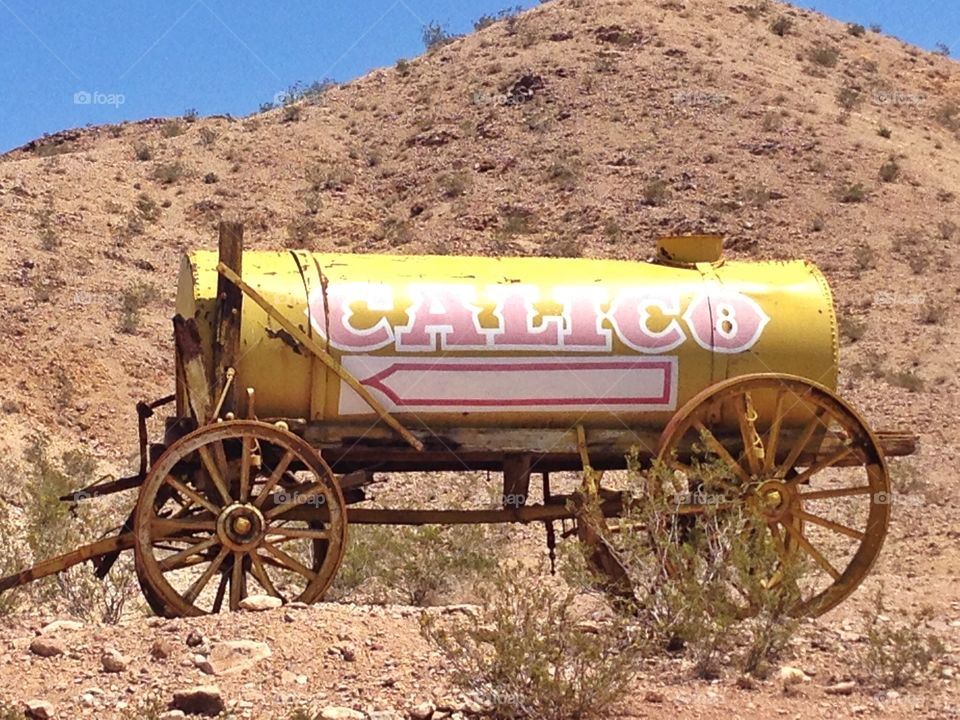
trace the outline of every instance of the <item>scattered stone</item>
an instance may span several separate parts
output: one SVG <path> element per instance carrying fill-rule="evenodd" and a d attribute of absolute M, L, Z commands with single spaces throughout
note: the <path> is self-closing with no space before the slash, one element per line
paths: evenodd
<path fill-rule="evenodd" d="M 333 706 L 329 706 L 322 709 L 319 716 L 320 720 L 366 720 L 366 715 L 362 712 L 350 708 Z"/>
<path fill-rule="evenodd" d="M 355 662 L 357 655 L 356 647 L 351 643 L 345 642 L 332 646 L 329 651 L 331 655 L 339 657 L 348 662 Z"/>
<path fill-rule="evenodd" d="M 757 687 L 757 682 L 750 674 L 744 674 L 737 677 L 736 684 L 738 688 L 746 690 L 755 690 Z"/>
<path fill-rule="evenodd" d="M 436 708 L 434 704 L 430 702 L 424 702 L 413 707 L 409 712 L 410 720 L 431 720 L 432 717 Z"/>
<path fill-rule="evenodd" d="M 186 714 L 190 714 L 215 717 L 225 710 L 225 704 L 219 688 L 215 686 L 197 686 L 177 691 L 173 695 L 172 709 L 179 710 Z"/>
<path fill-rule="evenodd" d="M 186 637 L 185 642 L 188 647 L 197 647 L 203 643 L 203 636 L 195 630 L 191 630 Z"/>
<path fill-rule="evenodd" d="M 41 657 L 53 657 L 65 654 L 66 649 L 62 643 L 56 640 L 50 638 L 46 638 L 41 636 L 33 640 L 29 646 L 30 652 Z"/>
<path fill-rule="evenodd" d="M 659 691 L 655 690 L 647 690 L 644 695 L 644 701 L 649 703 L 656 704 L 660 704 L 664 703 L 666 699 L 663 693 Z"/>
<path fill-rule="evenodd" d="M 48 635 L 65 631 L 69 632 L 81 630 L 83 627 L 83 623 L 71 620 L 55 620 L 44 626 L 40 631 L 40 635 Z"/>
<path fill-rule="evenodd" d="M 793 687 L 810 681 L 811 679 L 804 671 L 794 667 L 784 666 L 779 670 L 779 676 L 781 683 L 785 689 Z"/>
<path fill-rule="evenodd" d="M 154 659 L 161 660 L 167 659 L 173 655 L 176 650 L 175 645 L 169 640 L 161 638 L 155 641 L 150 648 L 150 654 Z"/>
<path fill-rule="evenodd" d="M 887 700 L 896 700 L 900 698 L 901 694 L 897 691 L 892 689 L 886 691 L 885 696 Z"/>
<path fill-rule="evenodd" d="M 265 611 L 279 608 L 283 605 L 283 601 L 279 598 L 274 596 L 273 595 L 252 595 L 242 599 L 239 603 L 239 608 L 243 610 L 252 611 Z"/>
<path fill-rule="evenodd" d="M 159 720 L 180 720 L 185 719 L 186 715 L 183 711 L 179 710 L 169 710 L 159 715 Z"/>
<path fill-rule="evenodd" d="M 51 720 L 55 715 L 55 710 L 53 705 L 49 702 L 41 700 L 33 699 L 27 701 L 24 705 L 24 712 L 26 716 L 32 720 Z"/>
<path fill-rule="evenodd" d="M 101 656 L 101 664 L 104 671 L 108 673 L 120 673 L 127 669 L 129 662 L 127 658 L 114 649 L 107 649 Z"/>
<path fill-rule="evenodd" d="M 824 692 L 833 695 L 844 695 L 844 696 L 852 694 L 855 690 L 857 686 L 856 682 L 851 680 L 851 681 L 838 682 L 825 688 Z"/>
<path fill-rule="evenodd" d="M 271 649 L 266 643 L 248 640 L 234 640 L 214 643 L 209 654 L 198 666 L 201 671 L 208 674 L 220 676 L 244 671 L 250 669 L 260 661 L 272 655 Z"/>

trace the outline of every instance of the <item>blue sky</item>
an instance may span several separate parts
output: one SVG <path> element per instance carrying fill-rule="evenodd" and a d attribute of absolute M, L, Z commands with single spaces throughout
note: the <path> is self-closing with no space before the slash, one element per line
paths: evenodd
<path fill-rule="evenodd" d="M 330 77 L 342 81 L 422 52 L 421 29 L 429 21 L 438 21 L 457 33 L 470 31 L 475 18 L 515 5 L 532 6 L 534 1 L 475 0 L 466 3 L 443 0 L 171 0 L 0 0 L 0 153 L 44 134 L 71 127 L 150 117 L 179 115 L 192 108 L 203 114 L 247 115 L 293 84 Z M 940 42 L 960 51 L 960 4 L 955 0 L 825 0 L 799 3 L 847 21 L 881 25 L 884 31 L 929 49 Z"/>

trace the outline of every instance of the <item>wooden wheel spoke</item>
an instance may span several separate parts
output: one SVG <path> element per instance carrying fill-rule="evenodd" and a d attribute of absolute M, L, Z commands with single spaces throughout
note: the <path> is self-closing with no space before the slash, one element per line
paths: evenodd
<path fill-rule="evenodd" d="M 204 507 L 215 516 L 219 514 L 220 508 L 191 488 L 171 475 L 169 475 L 165 478 L 165 482 L 175 489 L 179 493 L 195 503 Z"/>
<path fill-rule="evenodd" d="M 212 613 L 219 613 L 222 608 L 223 601 L 225 597 L 227 585 L 229 580 L 229 575 L 225 572 L 221 571 L 221 578 L 218 584 L 218 588 L 214 600 L 212 608 Z"/>
<path fill-rule="evenodd" d="M 865 537 L 865 533 L 855 529 L 816 515 L 800 510 L 797 514 L 800 519 L 820 526 L 851 538 L 855 540 L 862 541 Z"/>
<path fill-rule="evenodd" d="M 210 537 L 203 541 L 189 547 L 179 552 L 164 558 L 159 562 L 160 569 L 165 572 L 175 568 L 179 563 L 192 555 L 197 555 L 215 546 L 218 542 L 217 537 Z"/>
<path fill-rule="evenodd" d="M 734 473 L 744 484 L 749 484 L 751 478 L 740 464 L 736 462 L 730 453 L 709 429 L 700 420 L 696 420 L 693 425 L 699 432 L 701 437 L 708 446 Z"/>
<path fill-rule="evenodd" d="M 812 465 L 797 476 L 788 482 L 795 484 L 804 484 L 813 476 L 825 469 L 831 467 L 847 457 L 855 450 L 850 446 L 845 446 L 829 456 Z"/>
<path fill-rule="evenodd" d="M 282 550 L 277 547 L 272 543 L 264 541 L 262 547 L 284 566 L 286 569 L 294 571 L 301 575 L 311 582 L 316 579 L 316 574 L 311 570 Z"/>
<path fill-rule="evenodd" d="M 776 477 L 783 478 L 786 474 L 795 464 L 798 458 L 812 438 L 814 434 L 820 426 L 827 427 L 822 418 L 829 413 L 823 408 L 817 410 L 807 424 L 799 437 L 795 442 L 789 454 L 782 464 L 779 465 L 775 473 Z"/>
<path fill-rule="evenodd" d="M 314 500 L 325 487 L 323 483 L 314 483 L 306 486 L 301 486 L 293 491 L 294 495 L 292 499 L 288 502 L 274 506 L 264 513 L 266 519 L 273 519 L 278 517 L 289 511 L 306 504 L 314 504 Z M 321 497 L 324 505 L 325 503 L 325 498 Z"/>
<path fill-rule="evenodd" d="M 212 519 L 193 518 L 189 519 L 161 518 L 157 517 L 151 523 L 151 535 L 155 540 L 168 539 L 177 539 L 191 534 L 197 531 L 215 532 L 216 528 L 216 521 Z"/>
<path fill-rule="evenodd" d="M 787 393 L 783 392 L 778 394 L 772 423 L 767 434 L 768 439 L 765 451 L 763 466 L 763 470 L 766 474 L 773 468 L 779 443 L 781 427 L 785 414 L 784 406 L 787 398 Z"/>
<path fill-rule="evenodd" d="M 812 545 L 802 532 L 789 525 L 782 525 L 789 536 L 794 539 L 801 548 L 826 572 L 831 576 L 834 581 L 839 580 L 841 576 L 840 572 L 836 570 L 823 554 Z"/>
<path fill-rule="evenodd" d="M 297 539 L 302 538 L 320 540 L 330 540 L 330 535 L 329 530 L 322 528 L 303 528 L 273 527 L 266 532 L 266 536 L 278 535 L 287 539 Z"/>
<path fill-rule="evenodd" d="M 262 507 L 262 505 L 273 489 L 281 479 L 295 458 L 295 454 L 292 450 L 288 450 L 275 468 L 258 495 L 253 504 L 258 507 Z"/>
<path fill-rule="evenodd" d="M 250 436 L 245 435 L 242 439 L 242 451 L 240 475 L 239 499 L 242 504 L 248 502 L 250 493 L 250 476 L 252 456 L 254 441 Z"/>
<path fill-rule="evenodd" d="M 208 567 L 204 572 L 190 587 L 184 594 L 183 597 L 187 602 L 193 603 L 210 580 L 219 569 L 223 563 L 229 552 L 228 548 L 222 547 L 219 553 L 210 563 Z"/>
<path fill-rule="evenodd" d="M 220 466 L 219 458 L 215 458 L 209 446 L 205 445 L 198 448 L 198 452 L 210 478 L 216 488 L 220 494 L 225 504 L 230 504 L 233 500 L 231 496 L 221 468 L 226 465 Z M 218 455 L 223 453 L 222 443 L 217 443 L 219 446 L 219 452 L 213 451 Z"/>
<path fill-rule="evenodd" d="M 231 569 L 230 590 L 229 605 L 231 611 L 235 611 L 239 609 L 239 603 L 245 596 L 244 558 L 244 554 L 240 553 L 234 553 L 233 561 L 233 565 Z"/>
<path fill-rule="evenodd" d="M 799 497 L 805 501 L 823 499 L 830 499 L 863 495 L 870 495 L 873 491 L 870 486 L 853 487 L 816 490 L 798 493 Z"/>
<path fill-rule="evenodd" d="M 268 574 L 263 561 L 258 553 L 255 552 L 250 554 L 251 562 L 251 572 L 254 577 L 267 592 L 274 596 L 285 600 L 285 598 L 277 589 Z"/>

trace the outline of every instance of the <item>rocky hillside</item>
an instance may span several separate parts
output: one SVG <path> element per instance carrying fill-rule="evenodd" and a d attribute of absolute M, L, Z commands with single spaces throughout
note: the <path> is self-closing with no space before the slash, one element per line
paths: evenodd
<path fill-rule="evenodd" d="M 960 70 L 954 62 L 861 27 L 767 0 L 554 0 L 460 38 L 440 37 L 431 51 L 341 86 L 314 86 L 282 106 L 244 118 L 186 117 L 73 130 L 42 138 L 0 157 L 0 452 L 4 500 L 19 480 L 12 468 L 33 434 L 49 435 L 62 447 L 85 447 L 101 460 L 101 470 L 129 471 L 136 444 L 134 402 L 165 395 L 174 387 L 170 320 L 180 257 L 187 249 L 215 246 L 217 221 L 225 215 L 245 220 L 248 246 L 370 252 L 647 258 L 658 235 L 697 231 L 723 234 L 728 255 L 744 259 L 806 257 L 821 265 L 834 289 L 842 320 L 841 390 L 877 428 L 912 428 L 921 435 L 921 451 L 895 479 L 907 477 L 928 502 L 896 511 L 891 537 L 877 573 L 903 612 L 931 602 L 937 627 L 955 634 L 960 602 L 952 491 L 958 465 L 960 398 L 956 359 L 960 353 L 960 251 Z M 39 674 L 61 665 L 76 677 L 51 694 L 70 702 L 96 669 L 103 642 L 81 633 L 79 651 L 39 662 L 27 646 L 40 621 L 12 625 L 0 672 Z M 148 648 L 163 628 L 133 626 L 108 642 L 131 642 L 132 666 L 121 685 L 142 689 L 151 670 Z M 356 679 L 360 688 L 380 687 L 389 707 L 404 709 L 410 696 L 371 671 Z M 272 669 L 263 691 L 283 695 L 304 674 L 292 662 Z M 744 706 L 738 689 L 725 687 L 715 705 L 690 711 L 718 718 Z M 420 659 L 403 655 L 411 628 L 402 622 L 394 639 L 404 673 Z M 756 706 L 765 714 L 781 711 L 776 688 Z M 235 638 L 241 632 L 197 625 L 199 634 Z M 202 681 L 187 649 L 175 657 Z M 814 699 L 796 712 L 835 711 Z M 842 653 L 845 641 L 835 627 L 830 653 Z M 898 708 L 904 717 L 943 699 Z M 366 626 L 369 653 L 381 640 Z M 183 640 L 193 625 L 171 625 Z M 641 705 L 641 714 L 660 715 L 658 706 Z M 43 683 L 31 681 L 30 693 L 42 697 Z M 324 684 L 333 702 L 340 686 Z M 84 705 L 95 716 L 105 703 Z M 418 685 L 417 701 L 432 697 Z"/>

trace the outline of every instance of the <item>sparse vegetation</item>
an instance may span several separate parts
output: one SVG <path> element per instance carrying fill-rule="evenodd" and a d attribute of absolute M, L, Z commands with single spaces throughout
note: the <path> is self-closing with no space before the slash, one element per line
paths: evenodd
<path fill-rule="evenodd" d="M 51 252 L 60 247 L 61 243 L 60 237 L 55 228 L 55 214 L 52 205 L 47 205 L 35 213 L 37 227 L 41 248 L 46 251 Z"/>
<path fill-rule="evenodd" d="M 155 167 L 152 174 L 154 179 L 162 184 L 167 185 L 175 184 L 186 175 L 186 170 L 182 163 L 177 162 L 164 163 Z"/>
<path fill-rule="evenodd" d="M 671 195 L 670 186 L 667 181 L 660 179 L 656 179 L 646 184 L 642 191 L 642 204 L 649 206 L 664 206 L 670 199 Z"/>
<path fill-rule="evenodd" d="M 410 70 L 411 66 L 408 60 L 401 58 L 397 60 L 395 68 L 398 73 L 401 77 L 406 77 L 410 74 Z"/>
<path fill-rule="evenodd" d="M 536 217 L 533 211 L 527 209 L 519 206 L 509 206 L 502 209 L 500 213 L 501 219 L 500 230 L 503 235 L 508 236 L 528 234 L 533 233 L 536 223 Z"/>
<path fill-rule="evenodd" d="M 939 42 L 935 44 L 933 52 L 934 54 L 939 55 L 943 57 L 950 57 L 951 53 L 950 47 L 944 43 Z"/>
<path fill-rule="evenodd" d="M 850 86 L 844 86 L 838 92 L 836 98 L 837 104 L 843 109 L 849 112 L 857 108 L 862 104 L 863 98 L 862 92 L 855 88 Z"/>
<path fill-rule="evenodd" d="M 146 143 L 140 142 L 136 144 L 134 149 L 136 160 L 143 162 L 148 161 L 153 159 L 153 149 Z"/>
<path fill-rule="evenodd" d="M 937 107 L 934 114 L 935 119 L 944 127 L 953 132 L 960 131 L 960 103 L 953 100 L 947 100 Z"/>
<path fill-rule="evenodd" d="M 455 35 L 451 34 L 445 26 L 436 21 L 432 21 L 425 25 L 422 29 L 421 37 L 425 48 L 428 52 L 436 50 L 452 42 L 456 39 Z"/>
<path fill-rule="evenodd" d="M 772 21 L 770 28 L 773 33 L 778 36 L 783 37 L 791 33 L 794 23 L 792 19 L 785 15 L 780 15 Z"/>
<path fill-rule="evenodd" d="M 903 388 L 911 392 L 919 392 L 923 391 L 925 384 L 922 378 L 918 376 L 912 368 L 905 370 L 895 370 L 889 371 L 886 375 L 886 379 L 888 383 L 897 387 Z"/>
<path fill-rule="evenodd" d="M 352 169 L 346 165 L 322 163 L 309 167 L 307 171 L 307 179 L 310 184 L 310 188 L 315 191 L 324 191 L 343 192 L 356 181 L 356 175 Z"/>
<path fill-rule="evenodd" d="M 842 338 L 850 342 L 855 342 L 859 340 L 866 334 L 867 326 L 866 322 L 851 315 L 842 315 L 838 321 L 839 329 Z"/>
<path fill-rule="evenodd" d="M 891 183 L 896 181 L 900 175 L 901 169 L 896 157 L 892 156 L 880 167 L 879 176 L 882 181 L 887 183 Z"/>
<path fill-rule="evenodd" d="M 378 238 L 386 241 L 390 247 L 399 247 L 408 244 L 413 241 L 414 237 L 413 228 L 409 221 L 396 217 L 390 217 L 384 220 L 377 234 Z"/>
<path fill-rule="evenodd" d="M 865 618 L 867 642 L 862 659 L 862 665 L 867 674 L 867 681 L 885 688 L 896 688 L 905 686 L 926 673 L 931 664 L 946 652 L 942 642 L 935 634 L 924 631 L 922 622 L 911 619 L 904 623 L 890 620 L 884 615 L 883 592 L 882 587 L 875 595 L 873 606 Z"/>
<path fill-rule="evenodd" d="M 817 65 L 828 68 L 832 68 L 836 66 L 840 55 L 840 50 L 835 46 L 823 43 L 819 43 L 811 48 L 808 54 L 808 58 Z"/>
<path fill-rule="evenodd" d="M 169 139 L 177 137 L 183 134 L 185 131 L 183 124 L 176 120 L 165 122 L 160 131 L 162 137 Z"/>
<path fill-rule="evenodd" d="M 210 147 L 214 145 L 218 137 L 216 131 L 208 127 L 201 127 L 198 134 L 198 141 L 201 146 Z"/>
<path fill-rule="evenodd" d="M 466 172 L 461 171 L 441 175 L 438 181 L 443 197 L 449 199 L 453 199 L 461 197 L 467 192 L 471 185 L 471 176 Z"/>
<path fill-rule="evenodd" d="M 448 620 L 424 614 L 422 624 L 424 634 L 442 650 L 455 683 L 466 695 L 496 718 L 537 718 L 541 720 L 572 720 L 589 717 L 605 717 L 611 706 L 631 693 L 631 680 L 640 667 L 641 655 L 628 623 L 613 615 L 597 625 L 577 609 L 578 593 L 544 581 L 542 576 L 518 566 L 501 569 L 481 590 L 480 612 Z"/>
<path fill-rule="evenodd" d="M 850 204 L 862 203 L 868 198 L 868 192 L 864 186 L 858 182 L 854 184 L 846 185 L 841 187 L 838 193 L 838 199 L 841 203 Z"/>
<path fill-rule="evenodd" d="M 143 309 L 156 300 L 158 296 L 156 288 L 151 284 L 140 282 L 136 282 L 124 289 L 121 294 L 121 315 L 119 330 L 124 333 L 133 335 L 139 333 Z"/>
<path fill-rule="evenodd" d="M 877 133 L 881 138 L 888 139 L 892 138 L 892 132 L 890 128 L 882 125 L 878 128 Z"/>
<path fill-rule="evenodd" d="M 852 36 L 857 37 L 863 37 L 866 33 L 866 28 L 862 24 L 854 23 L 849 23 L 847 26 L 847 33 Z"/>
<path fill-rule="evenodd" d="M 487 14 L 483 15 L 474 22 L 474 30 L 478 32 L 483 30 L 499 21 L 507 19 L 513 18 L 524 10 L 521 5 L 502 10 L 495 14 Z"/>
<path fill-rule="evenodd" d="M 875 250 L 869 245 L 865 243 L 858 244 L 853 252 L 857 268 L 862 271 L 876 268 L 877 260 L 877 255 Z"/>

